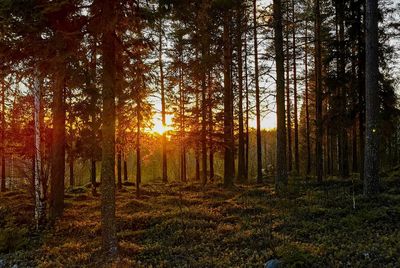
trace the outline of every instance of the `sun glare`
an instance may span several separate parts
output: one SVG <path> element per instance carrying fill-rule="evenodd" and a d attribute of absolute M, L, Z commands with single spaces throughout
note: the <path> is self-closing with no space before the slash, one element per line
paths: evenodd
<path fill-rule="evenodd" d="M 153 122 L 153 126 L 150 130 L 150 132 L 160 134 L 160 135 L 164 134 L 164 133 L 172 130 L 172 126 L 171 128 L 172 122 L 172 115 L 167 115 L 166 120 L 166 124 L 167 125 L 163 126 L 161 118 L 160 119 L 159 115 L 155 115 L 152 120 Z"/>

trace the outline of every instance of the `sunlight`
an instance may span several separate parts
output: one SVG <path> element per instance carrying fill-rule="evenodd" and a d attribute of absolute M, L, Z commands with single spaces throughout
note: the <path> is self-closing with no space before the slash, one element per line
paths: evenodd
<path fill-rule="evenodd" d="M 166 124 L 167 125 L 163 126 L 161 118 L 159 114 L 156 115 L 155 114 L 152 120 L 153 124 L 153 125 L 151 129 L 150 128 L 150 132 L 159 134 L 160 135 L 164 134 L 164 133 L 172 130 L 173 128 L 171 127 L 172 123 L 172 115 L 167 115 L 166 118 Z"/>

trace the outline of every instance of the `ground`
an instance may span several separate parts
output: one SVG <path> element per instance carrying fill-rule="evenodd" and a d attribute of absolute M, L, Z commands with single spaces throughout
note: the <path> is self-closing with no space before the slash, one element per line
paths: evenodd
<path fill-rule="evenodd" d="M 278 258 L 288 267 L 396 267 L 400 262 L 400 178 L 389 176 L 384 183 L 383 194 L 373 199 L 362 198 L 362 184 L 355 180 L 331 180 L 321 184 L 300 178 L 292 178 L 289 193 L 285 198 L 274 195 L 272 182 L 261 185 L 241 185 L 227 190 L 218 185 L 212 185 L 204 188 L 196 184 L 179 185 L 144 184 L 141 196 L 137 199 L 133 187 L 126 187 L 117 193 L 117 224 L 119 244 L 119 257 L 115 260 L 104 259 L 100 250 L 100 198 L 92 196 L 90 189 L 81 187 L 67 193 L 65 214 L 52 229 L 39 234 L 32 231 L 33 206 L 29 194 L 22 192 L 9 192 L 0 195 L 0 266 L 37 267 L 262 267 L 269 258 Z"/>

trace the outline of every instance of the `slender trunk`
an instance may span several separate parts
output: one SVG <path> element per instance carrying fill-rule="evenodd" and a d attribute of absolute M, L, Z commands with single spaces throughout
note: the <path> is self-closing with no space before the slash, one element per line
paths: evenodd
<path fill-rule="evenodd" d="M 307 166 L 306 173 L 308 176 L 311 172 L 311 149 L 310 134 L 311 136 L 310 123 L 309 102 L 309 94 L 308 79 L 309 81 L 308 72 L 308 21 L 306 21 L 305 30 L 305 83 L 305 92 L 306 124 L 306 133 L 307 155 Z"/>
<path fill-rule="evenodd" d="M 366 49 L 366 67 L 365 71 L 366 105 L 366 123 L 364 172 L 364 194 L 367 196 L 372 196 L 380 192 L 379 171 L 379 130 L 378 126 L 379 108 L 378 83 L 379 68 L 378 67 L 379 62 L 378 57 L 378 0 L 366 0 L 366 35 L 365 39 Z"/>
<path fill-rule="evenodd" d="M 128 169 L 127 164 L 126 153 L 124 153 L 123 162 L 123 170 L 124 178 L 124 182 L 127 182 L 128 180 Z"/>
<path fill-rule="evenodd" d="M 245 91 L 246 111 L 246 123 L 245 144 L 245 166 L 244 179 L 246 183 L 248 181 L 249 165 L 249 95 L 248 78 L 248 74 L 247 57 L 248 53 L 247 48 L 247 41 L 246 32 L 245 34 L 244 43 L 245 57 L 244 61 L 245 69 Z"/>
<path fill-rule="evenodd" d="M 52 151 L 51 170 L 51 179 L 50 184 L 51 188 L 50 197 L 50 218 L 52 222 L 57 218 L 62 215 L 64 207 L 64 192 L 65 184 L 64 186 L 65 168 L 65 115 L 65 97 L 64 99 L 66 80 L 66 66 L 62 63 L 58 69 L 58 73 L 56 74 L 53 92 L 53 106 L 52 110 L 53 116 Z"/>
<path fill-rule="evenodd" d="M 297 83 L 297 76 L 296 55 L 297 57 L 296 48 L 296 29 L 295 6 L 295 2 L 296 1 L 292 0 L 292 35 L 293 61 L 293 87 L 294 109 L 294 128 L 295 162 L 295 166 L 296 174 L 298 175 L 300 174 L 299 155 L 299 141 L 298 120 L 298 116 Z"/>
<path fill-rule="evenodd" d="M 162 32 L 163 24 L 162 19 L 160 19 L 159 30 L 159 61 L 160 75 L 161 97 L 161 108 L 162 120 L 162 124 L 165 129 L 166 125 L 166 113 L 165 92 L 164 80 L 163 59 L 162 57 L 163 53 L 163 47 Z M 166 133 L 167 132 L 163 131 L 162 138 L 162 181 L 165 183 L 169 182 L 168 181 L 167 156 L 167 148 L 166 150 L 167 144 Z"/>
<path fill-rule="evenodd" d="M 136 193 L 138 197 L 140 194 L 140 185 L 142 180 L 141 175 L 142 175 L 141 168 L 141 123 L 142 119 L 141 110 L 141 100 L 137 98 L 137 126 L 136 145 Z"/>
<path fill-rule="evenodd" d="M 360 180 L 363 181 L 364 179 L 364 162 L 365 140 L 365 90 L 365 82 L 366 78 L 365 73 L 366 69 L 365 54 L 365 34 L 361 30 L 358 36 L 358 89 L 358 99 L 359 113 L 358 117 L 359 135 L 359 162 Z M 363 12 L 365 5 L 364 3 L 360 5 L 358 17 L 357 25 L 360 30 L 363 26 L 362 19 L 363 16 L 365 21 L 365 13 Z"/>
<path fill-rule="evenodd" d="M 323 172 L 323 149 L 322 140 L 323 136 L 322 107 L 322 70 L 321 47 L 321 23 L 320 4 L 320 0 L 316 0 L 315 3 L 315 79 L 316 83 L 315 90 L 315 94 L 316 98 L 315 102 L 316 108 L 316 174 L 318 182 L 322 182 Z"/>
<path fill-rule="evenodd" d="M 286 43 L 286 107 L 286 112 L 287 122 L 286 120 L 287 128 L 287 157 L 288 171 L 291 172 L 292 170 L 292 135 L 291 114 L 291 110 L 290 87 L 290 57 L 289 34 L 289 0 L 287 0 L 286 3 L 286 22 L 287 20 L 286 27 L 286 37 L 285 35 Z"/>
<path fill-rule="evenodd" d="M 116 116 L 115 112 L 116 70 L 116 49 L 114 37 L 115 33 L 115 1 L 109 0 L 105 0 L 98 3 L 102 6 L 102 13 L 103 21 L 107 22 L 107 25 L 104 25 L 102 38 L 103 66 L 103 87 L 102 91 L 103 107 L 102 118 L 103 122 L 102 127 L 102 154 L 101 177 L 101 216 L 102 238 L 102 248 L 109 256 L 116 256 L 118 246 L 116 230 L 115 205 L 115 137 L 116 135 L 115 130 Z"/>
<path fill-rule="evenodd" d="M 211 79 L 211 73 L 209 70 L 208 77 L 208 88 L 209 92 L 208 93 L 208 103 L 209 101 L 208 114 L 209 134 L 209 164 L 210 174 L 209 174 L 211 183 L 214 179 L 214 163 L 213 134 L 213 115 L 212 108 L 213 98 L 212 100 L 213 93 Z"/>
<path fill-rule="evenodd" d="M 286 149 L 286 139 L 285 116 L 285 93 L 284 70 L 283 36 L 282 17 L 282 5 L 281 0 L 274 0 L 273 3 L 274 29 L 275 36 L 274 37 L 276 64 L 276 90 L 277 118 L 277 134 L 276 167 L 277 168 L 275 184 L 275 189 L 279 195 L 280 194 L 286 191 L 288 177 L 287 176 Z"/>
<path fill-rule="evenodd" d="M 254 60 L 255 76 L 256 112 L 256 125 L 257 147 L 257 183 L 262 183 L 262 154 L 261 133 L 261 126 L 260 103 L 260 99 L 259 80 L 259 76 L 258 55 L 258 51 L 257 28 L 257 1 L 253 0 L 253 19 L 254 51 Z"/>
<path fill-rule="evenodd" d="M 35 203 L 35 217 L 36 229 L 38 230 L 44 227 L 44 225 L 46 218 L 46 209 L 45 196 L 42 173 L 42 166 L 41 143 L 41 126 L 40 122 L 41 112 L 41 89 L 39 79 L 40 78 L 36 77 L 34 79 L 34 145 L 35 143 L 34 152 L 34 181 Z M 35 76 L 39 75 L 36 71 Z"/>
<path fill-rule="evenodd" d="M 96 161 L 93 159 L 91 159 L 91 182 L 93 189 L 94 187 L 94 192 L 97 186 L 96 177 L 97 172 L 96 169 Z"/>
<path fill-rule="evenodd" d="M 72 153 L 69 158 L 69 179 L 70 179 L 69 183 L 71 188 L 75 186 L 74 168 L 74 157 Z"/>
<path fill-rule="evenodd" d="M 122 158 L 121 151 L 122 150 L 118 149 L 117 156 L 117 188 L 120 189 L 122 188 Z"/>
<path fill-rule="evenodd" d="M 238 88 L 239 100 L 238 102 L 239 110 L 238 114 L 239 118 L 239 129 L 238 164 L 238 171 L 237 180 L 242 183 L 246 180 L 244 179 L 245 173 L 245 151 L 244 153 L 245 147 L 244 137 L 243 102 L 243 68 L 242 47 L 243 43 L 242 36 L 242 5 L 238 5 L 237 25 L 238 29 L 237 37 L 238 69 Z"/>
<path fill-rule="evenodd" d="M 1 98 L 2 96 L 1 107 L 1 111 L 2 109 L 0 120 L 1 118 L 1 130 L 0 134 L 1 138 L 1 142 L 0 146 L 1 146 L 0 150 L 1 156 L 1 176 L 0 191 L 5 193 L 6 189 L 6 177 L 5 170 L 6 172 L 5 165 L 5 130 L 6 126 L 5 119 L 5 91 L 6 89 L 4 83 L 2 83 L 1 86 L 2 93 Z"/>
<path fill-rule="evenodd" d="M 202 98 L 201 117 L 202 115 L 201 134 L 201 146 L 202 160 L 201 158 L 202 166 L 202 176 L 201 174 L 203 186 L 204 185 L 205 185 L 207 181 L 207 112 L 206 93 L 207 89 L 206 84 L 206 77 L 205 70 L 203 70 L 202 87 L 202 93 L 201 91 Z"/>
<path fill-rule="evenodd" d="M 231 71 L 231 46 L 230 31 L 229 26 L 231 17 L 230 14 L 230 10 L 225 10 L 223 15 L 224 19 L 223 28 L 224 60 L 224 142 L 225 146 L 224 155 L 224 186 L 229 187 L 233 185 L 234 173 L 234 142 L 232 134 L 233 127 L 232 122 L 232 112 L 233 108 L 232 102 L 233 98 L 232 94 Z"/>

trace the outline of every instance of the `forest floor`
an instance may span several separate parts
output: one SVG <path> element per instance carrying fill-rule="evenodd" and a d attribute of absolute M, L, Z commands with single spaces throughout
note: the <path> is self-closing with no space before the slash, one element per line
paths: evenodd
<path fill-rule="evenodd" d="M 270 258 L 279 258 L 289 267 L 396 267 L 400 262 L 400 179 L 396 176 L 389 176 L 384 181 L 384 193 L 371 201 L 362 197 L 362 183 L 349 180 L 329 180 L 321 184 L 297 178 L 291 178 L 290 194 L 284 198 L 275 196 L 272 182 L 261 185 L 240 185 L 228 190 L 216 185 L 203 188 L 198 185 L 162 184 L 143 185 L 141 196 L 137 198 L 133 187 L 126 187 L 117 193 L 117 227 L 120 250 L 118 259 L 111 261 L 101 255 L 100 197 L 93 197 L 90 190 L 82 187 L 66 193 L 66 207 L 64 215 L 56 224 L 54 229 L 38 234 L 32 231 L 33 204 L 29 195 L 23 192 L 11 192 L 0 194 L 0 267 L 261 267 Z"/>

